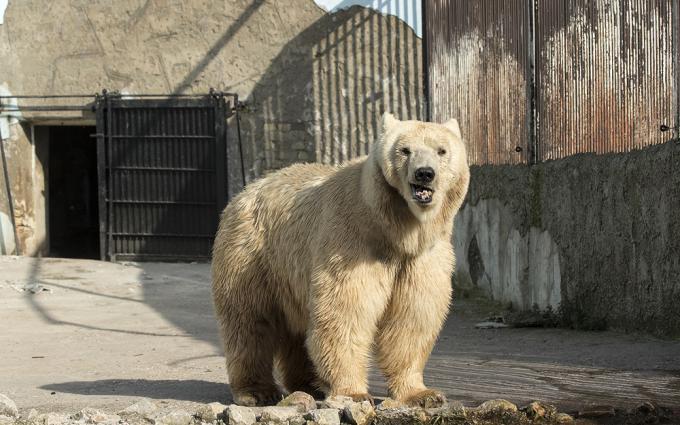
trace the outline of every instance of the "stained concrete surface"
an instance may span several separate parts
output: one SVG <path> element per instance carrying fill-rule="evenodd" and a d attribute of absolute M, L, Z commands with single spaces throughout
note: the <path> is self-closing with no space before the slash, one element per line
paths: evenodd
<path fill-rule="evenodd" d="M 185 406 L 198 402 L 229 401 L 229 390 L 211 305 L 208 264 L 117 264 L 85 260 L 45 259 L 3 256 L 0 263 L 0 391 L 16 401 L 20 409 L 36 408 L 40 411 L 74 411 L 87 406 L 113 411 L 120 409 L 143 397 L 156 399 L 163 403 Z M 659 340 L 648 337 L 607 332 L 580 332 L 561 329 L 516 329 L 478 330 L 473 326 L 493 310 L 491 304 L 462 298 L 457 299 L 428 365 L 426 379 L 430 385 L 440 388 L 450 397 L 471 404 L 499 396 L 520 404 L 536 399 L 556 404 L 566 410 L 593 403 L 627 407 L 649 400 L 671 407 L 680 407 L 680 341 Z M 373 373 L 372 393 L 384 396 L 384 382 Z"/>
<path fill-rule="evenodd" d="M 680 215 L 676 212 L 680 201 L 680 140 L 670 140 L 665 143 L 626 153 L 582 154 L 530 166 L 473 166 L 467 199 L 456 222 L 455 242 L 460 280 L 470 282 L 498 300 L 526 308 L 534 303 L 543 308 L 550 299 L 558 301 L 565 320 L 573 326 L 588 329 L 615 329 L 644 332 L 667 337 L 680 337 Z M 559 290 L 560 297 L 544 296 Z M 475 252 L 473 240 L 477 245 L 479 255 L 469 255 Z"/>

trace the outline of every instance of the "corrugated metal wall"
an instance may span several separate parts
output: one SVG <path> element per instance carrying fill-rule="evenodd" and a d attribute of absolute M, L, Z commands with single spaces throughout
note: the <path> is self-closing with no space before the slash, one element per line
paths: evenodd
<path fill-rule="evenodd" d="M 538 136 L 537 153 L 540 160 L 559 158 L 581 152 L 621 152 L 667 141 L 669 136 L 659 131 L 660 124 L 674 122 L 677 103 L 674 98 L 671 0 L 638 0 L 624 1 L 602 0 L 552 0 L 538 2 L 536 21 Z"/>
<path fill-rule="evenodd" d="M 495 164 L 554 159 L 582 152 L 621 152 L 667 141 L 671 134 L 658 131 L 661 124 L 678 125 L 678 0 L 519 0 L 515 1 L 489 0 L 470 2 L 462 0 L 426 0 L 426 28 L 431 120 L 442 121 L 452 117 L 460 118 L 464 134 L 470 142 L 470 162 L 477 164 Z M 515 152 L 514 146 L 519 146 L 525 154 Z"/>
<path fill-rule="evenodd" d="M 483 0 L 479 1 L 459 0 L 433 0 L 424 2 L 429 87 L 430 117 L 433 121 L 443 122 L 451 118 L 458 119 L 465 138 L 470 142 L 468 150 L 471 163 L 522 163 L 527 161 L 530 130 L 529 98 L 528 93 L 531 71 L 529 65 L 529 3 L 524 0 Z"/>

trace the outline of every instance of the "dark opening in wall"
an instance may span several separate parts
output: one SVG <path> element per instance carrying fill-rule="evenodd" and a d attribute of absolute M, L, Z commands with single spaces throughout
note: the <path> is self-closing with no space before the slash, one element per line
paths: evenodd
<path fill-rule="evenodd" d="M 96 132 L 95 127 L 83 126 L 51 126 L 49 130 L 48 205 L 49 219 L 49 255 L 57 257 L 82 258 L 99 258 L 99 233 L 97 162 L 96 139 L 89 136 Z"/>

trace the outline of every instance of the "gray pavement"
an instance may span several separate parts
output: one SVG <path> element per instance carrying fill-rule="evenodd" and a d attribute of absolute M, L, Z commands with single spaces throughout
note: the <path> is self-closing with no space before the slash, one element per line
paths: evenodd
<path fill-rule="evenodd" d="M 88 406 L 114 412 L 145 396 L 165 404 L 189 407 L 192 403 L 218 401 L 229 403 L 229 390 L 210 299 L 209 268 L 208 264 L 118 264 L 86 260 L 46 259 L 0 256 L 0 391 L 14 400 L 22 411 L 33 407 L 41 411 L 75 411 Z M 605 404 L 617 407 L 632 407 L 644 401 L 654 401 L 669 407 L 680 407 L 680 341 L 665 341 L 639 335 L 531 328 L 480 330 L 473 326 L 495 309 L 489 302 L 457 298 L 427 368 L 427 383 L 442 390 L 451 398 L 470 404 L 493 398 L 504 398 L 519 404 L 537 399 L 555 404 L 567 411 L 591 404 Z M 373 372 L 372 393 L 384 396 L 384 381 Z"/>

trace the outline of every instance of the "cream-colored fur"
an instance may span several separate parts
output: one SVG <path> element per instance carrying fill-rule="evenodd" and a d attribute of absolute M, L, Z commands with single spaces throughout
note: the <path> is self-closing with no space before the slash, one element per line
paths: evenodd
<path fill-rule="evenodd" d="M 368 398 L 367 365 L 373 353 L 386 377 L 391 396 L 415 405 L 435 405 L 443 402 L 443 395 L 424 386 L 423 369 L 446 316 L 451 298 L 450 278 L 455 264 L 451 241 L 453 219 L 467 191 L 469 175 L 465 149 L 456 120 L 442 125 L 415 121 L 399 121 L 387 113 L 383 118 L 381 135 L 369 155 L 338 167 L 310 164 L 291 166 L 252 183 L 224 209 L 214 246 L 212 271 L 214 304 L 222 335 L 234 402 L 246 405 L 274 403 L 281 395 L 274 379 L 274 367 L 278 367 L 283 385 L 288 391 L 321 389 L 326 395 L 348 395 L 358 399 Z M 428 166 L 435 170 L 433 202 L 423 207 L 413 200 L 410 188 L 416 168 Z"/>

